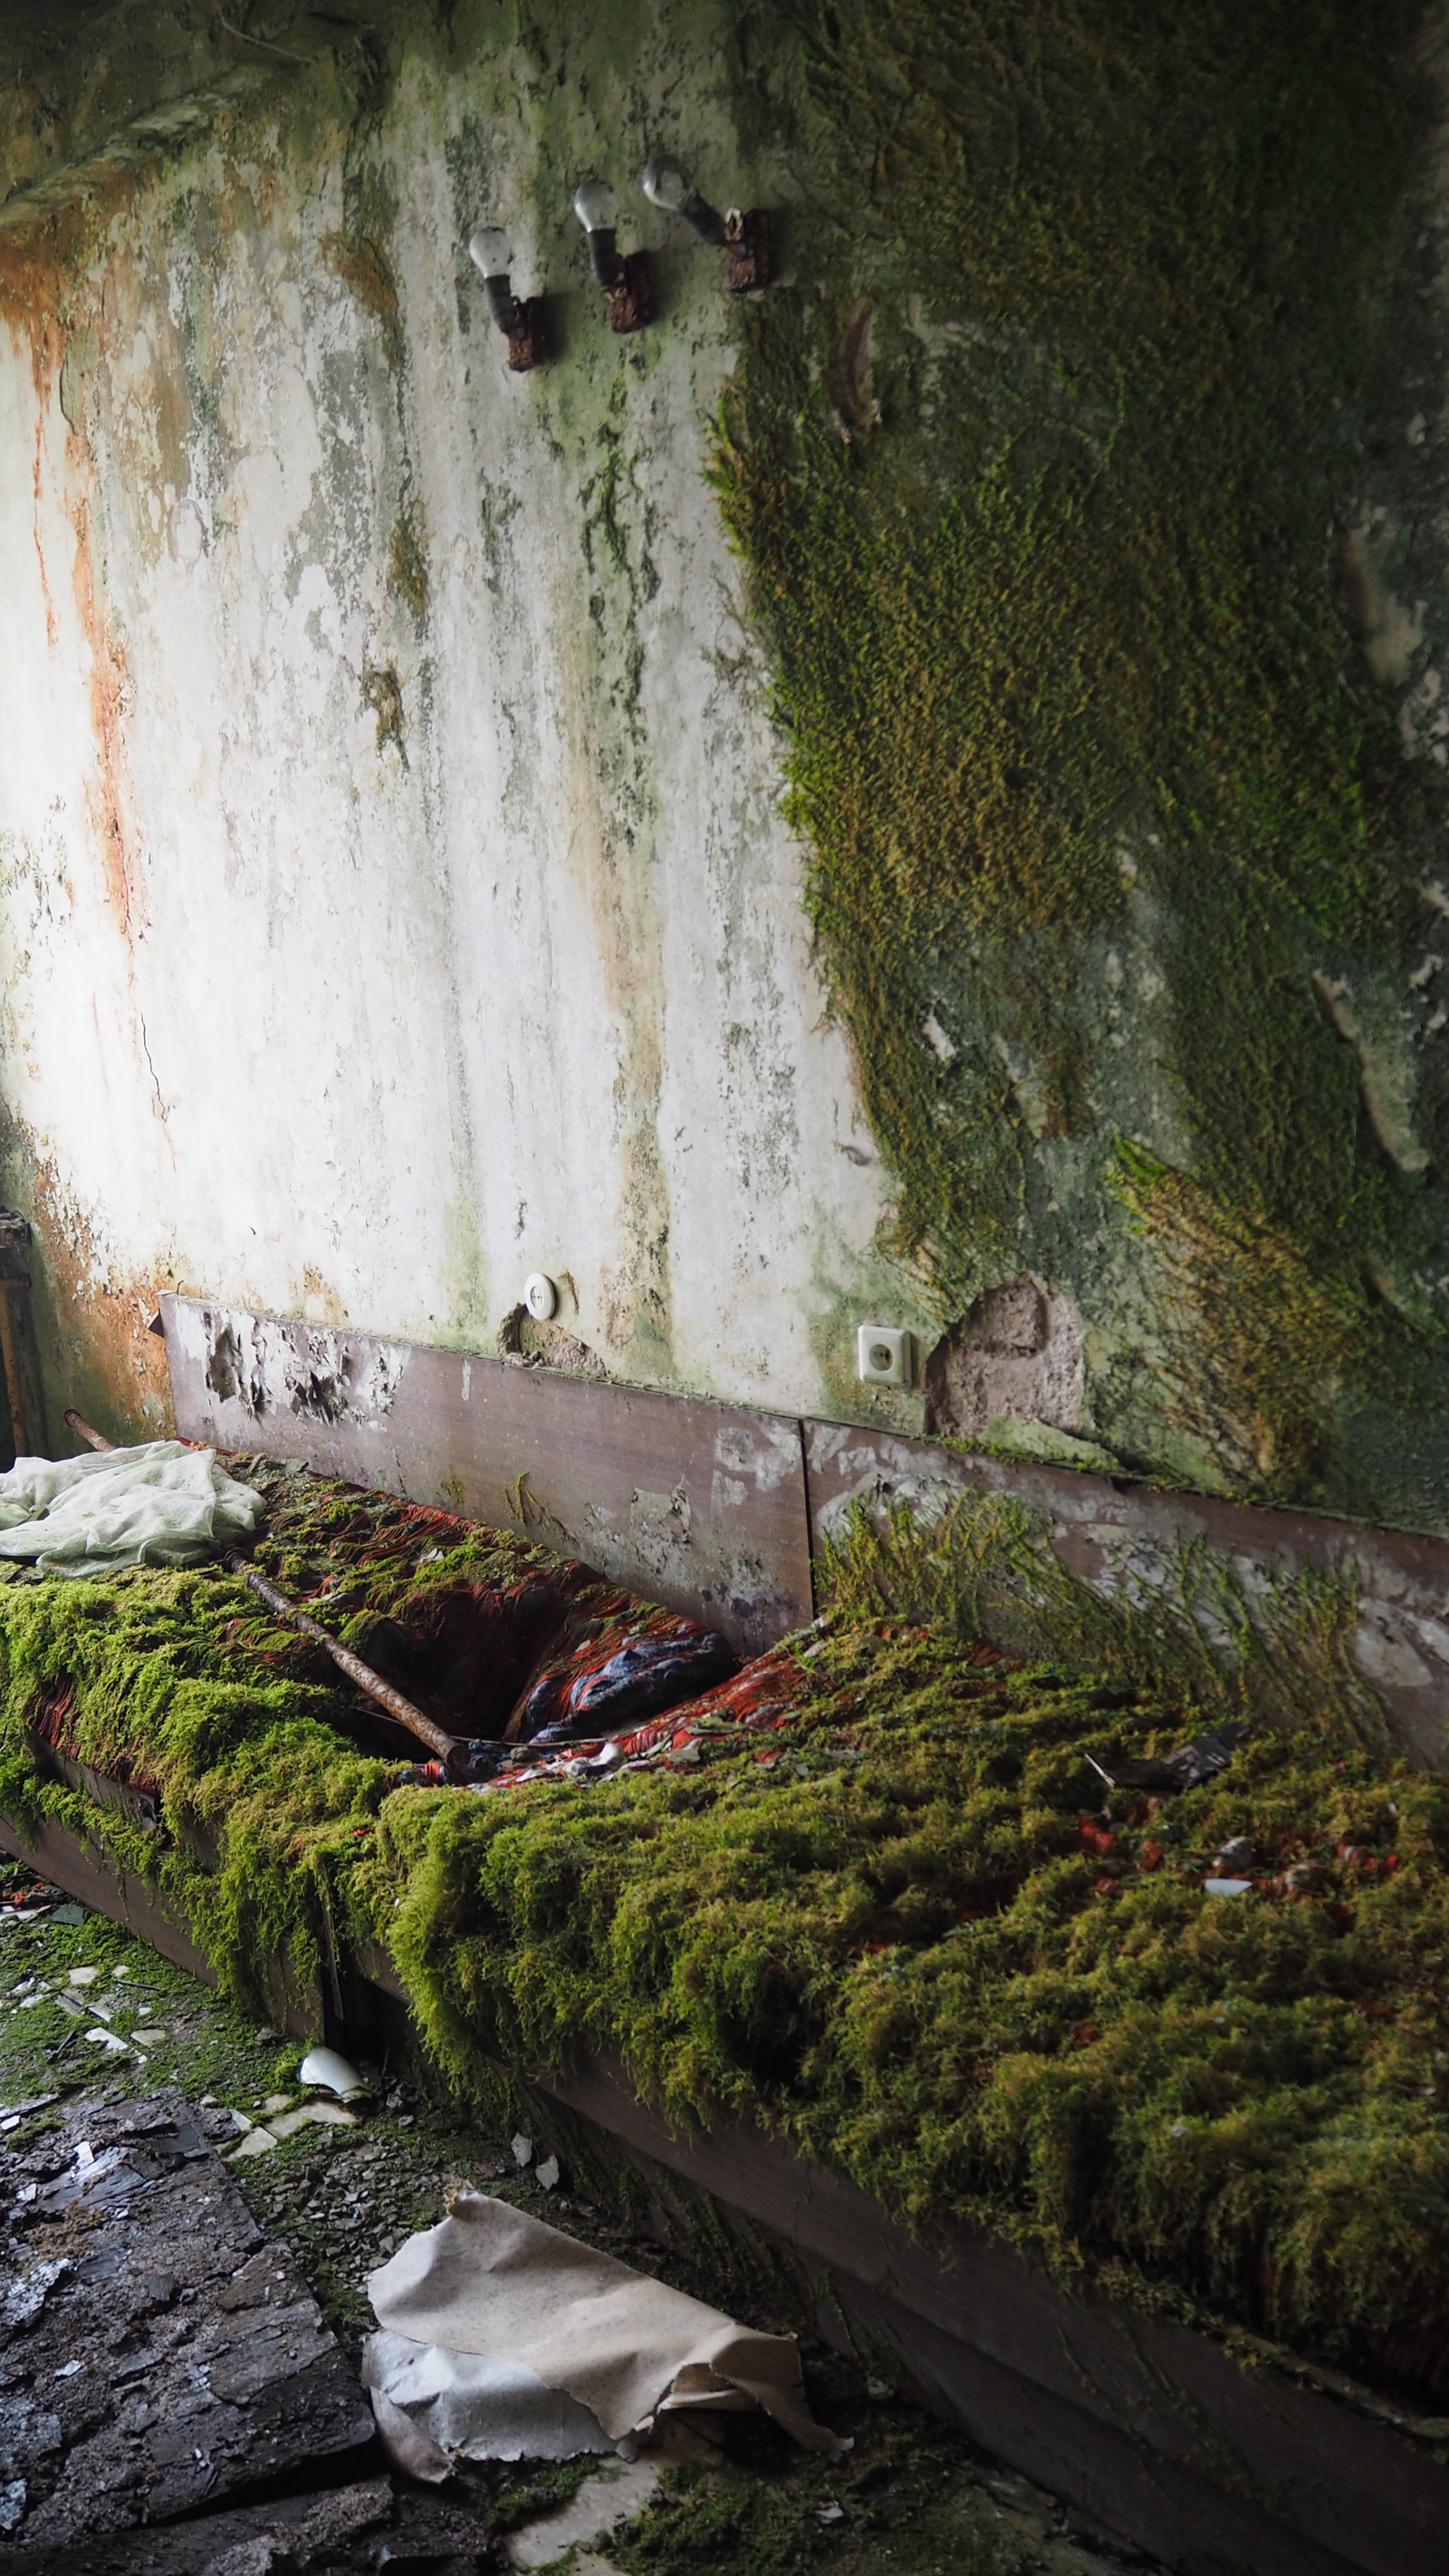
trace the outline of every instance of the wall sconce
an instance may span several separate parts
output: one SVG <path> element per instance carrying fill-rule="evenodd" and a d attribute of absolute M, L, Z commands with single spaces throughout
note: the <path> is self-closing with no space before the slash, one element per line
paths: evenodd
<path fill-rule="evenodd" d="M 685 220 L 704 243 L 727 249 L 727 288 L 733 295 L 759 291 L 769 284 L 769 218 L 766 211 L 733 209 L 724 217 L 704 199 L 687 170 L 673 157 L 658 150 L 651 155 L 640 178 L 643 191 L 652 204 Z"/>
<path fill-rule="evenodd" d="M 615 242 L 619 199 L 609 183 L 590 178 L 581 183 L 573 197 L 573 209 L 587 235 L 592 275 L 609 299 L 611 328 L 617 333 L 629 333 L 644 328 L 651 320 L 652 302 L 648 253 L 640 250 L 621 259 Z"/>
<path fill-rule="evenodd" d="M 528 372 L 546 363 L 549 357 L 544 299 L 537 297 L 521 300 L 513 295 L 510 278 L 510 246 L 506 233 L 499 227 L 486 227 L 474 234 L 468 245 L 469 256 L 480 273 L 494 321 L 507 338 L 509 368 L 516 372 Z"/>

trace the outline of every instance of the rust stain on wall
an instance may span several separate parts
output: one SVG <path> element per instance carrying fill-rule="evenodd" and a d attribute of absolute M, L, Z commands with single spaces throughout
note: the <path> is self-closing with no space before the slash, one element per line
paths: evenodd
<path fill-rule="evenodd" d="M 388 365 L 396 365 L 400 352 L 401 338 L 398 289 L 391 265 L 381 246 L 370 236 L 333 231 L 325 235 L 322 248 L 329 267 L 359 302 L 381 325 Z"/>
<path fill-rule="evenodd" d="M 57 643 L 57 623 L 45 551 L 44 471 L 46 426 L 52 415 L 77 305 L 93 288 L 89 270 L 119 212 L 135 201 L 139 184 L 133 172 L 104 174 L 83 204 L 58 209 L 31 226 L 0 227 L 0 315 L 28 345 L 36 405 L 33 487 L 36 547 L 50 647 Z M 133 834 L 129 821 L 122 722 L 128 682 L 125 660 L 99 601 L 88 494 L 94 479 L 94 460 L 84 435 L 67 419 L 65 453 L 71 497 L 68 512 L 76 539 L 72 578 L 79 623 L 91 653 L 90 700 L 99 774 L 92 809 L 108 902 L 129 947 L 133 937 Z"/>
<path fill-rule="evenodd" d="M 26 1195 L 36 1229 L 36 1259 L 33 1265 L 36 1339 L 57 1375 L 45 1388 L 50 1440 L 62 1452 L 71 1445 L 60 1433 L 60 1416 L 73 1404 L 109 1436 L 127 1442 L 169 1436 L 174 1423 L 164 1343 L 147 1329 L 162 1290 L 173 1282 L 116 1278 L 110 1274 L 89 1222 L 68 1197 L 50 1160 L 29 1155 L 31 1187 Z"/>
<path fill-rule="evenodd" d="M 108 903 L 129 949 L 133 941 L 133 874 L 134 838 L 129 820 L 123 720 L 128 690 L 128 674 L 124 654 L 111 629 L 97 592 L 89 501 L 82 497 L 74 502 L 71 514 L 76 540 L 73 562 L 73 587 L 78 618 L 91 653 L 89 692 L 98 774 L 90 805 Z M 67 442 L 83 472 L 90 461 L 82 441 L 72 431 Z"/>

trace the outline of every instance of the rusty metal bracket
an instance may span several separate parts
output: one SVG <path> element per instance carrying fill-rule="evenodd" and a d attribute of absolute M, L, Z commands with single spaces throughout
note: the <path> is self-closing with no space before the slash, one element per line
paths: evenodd
<path fill-rule="evenodd" d="M 619 262 L 619 275 L 605 289 L 610 309 L 610 324 L 613 331 L 622 334 L 632 333 L 647 327 L 652 318 L 652 279 L 649 254 L 641 249 L 628 255 Z"/>
<path fill-rule="evenodd" d="M 548 336 L 545 298 L 514 299 L 513 310 L 507 326 L 508 365 L 512 372 L 528 372 L 547 364 L 551 355 Z"/>
<path fill-rule="evenodd" d="M 727 213 L 725 225 L 725 244 L 727 255 L 727 289 L 733 296 L 763 291 L 769 284 L 771 276 L 771 226 L 768 212 L 760 209 L 744 210 L 733 208 Z"/>

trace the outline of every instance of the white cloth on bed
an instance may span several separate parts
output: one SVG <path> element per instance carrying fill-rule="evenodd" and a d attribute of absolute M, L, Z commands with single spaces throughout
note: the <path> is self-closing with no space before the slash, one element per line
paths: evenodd
<path fill-rule="evenodd" d="M 98 1574 L 137 1564 L 177 1567 L 198 1563 L 255 1529 L 265 1506 L 259 1493 L 224 1474 L 211 1451 L 168 1440 L 53 1461 L 23 1456 L 0 1479 L 0 1557 L 34 1560 L 42 1572 L 71 1576 Z"/>

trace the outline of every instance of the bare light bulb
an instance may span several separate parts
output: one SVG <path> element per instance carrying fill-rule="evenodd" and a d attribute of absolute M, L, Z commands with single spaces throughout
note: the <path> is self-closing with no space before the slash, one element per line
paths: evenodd
<path fill-rule="evenodd" d="M 490 226 L 478 230 L 468 244 L 469 255 L 482 277 L 490 310 L 497 327 L 509 334 L 517 324 L 519 309 L 512 291 L 509 272 L 511 256 L 508 236 L 500 227 Z"/>
<path fill-rule="evenodd" d="M 703 197 L 686 168 L 677 159 L 661 150 L 650 155 L 641 176 L 642 190 L 653 205 L 686 221 L 700 238 L 715 248 L 724 245 L 726 234 L 724 219 Z"/>
<path fill-rule="evenodd" d="M 618 202 L 616 191 L 606 182 L 592 177 L 580 183 L 573 198 L 573 210 L 586 231 L 593 277 L 598 285 L 611 292 L 618 287 L 624 273 L 616 245 Z"/>
<path fill-rule="evenodd" d="M 666 153 L 655 151 L 648 160 L 641 176 L 641 185 L 644 193 L 651 203 L 670 213 L 682 213 L 689 197 L 696 193 L 692 180 L 682 165 Z"/>
<path fill-rule="evenodd" d="M 618 224 L 618 200 L 616 192 L 607 182 L 596 179 L 587 179 L 578 186 L 573 199 L 573 210 L 587 233 L 612 232 Z"/>
<path fill-rule="evenodd" d="M 483 227 L 474 234 L 468 245 L 469 255 L 485 282 L 508 275 L 511 263 L 510 245 L 507 235 L 500 227 Z"/>

